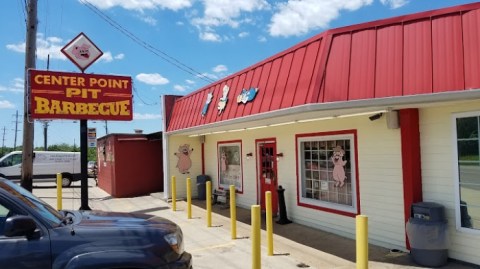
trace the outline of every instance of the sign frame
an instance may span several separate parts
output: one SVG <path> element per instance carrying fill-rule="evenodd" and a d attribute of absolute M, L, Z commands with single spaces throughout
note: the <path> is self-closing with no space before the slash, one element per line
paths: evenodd
<path fill-rule="evenodd" d="M 79 34 L 62 48 L 61 51 L 64 55 L 82 71 L 82 73 L 91 65 L 99 59 L 103 55 L 103 51 L 102 51 L 82 32 Z M 89 46 L 85 48 L 88 53 L 94 53 L 95 56 L 84 63 L 79 59 L 74 58 L 78 58 L 71 50 L 74 48 L 79 48 L 83 46 Z M 92 47 L 93 51 L 88 50 Z"/>
<path fill-rule="evenodd" d="M 132 78 L 128 76 L 107 75 L 63 72 L 29 69 L 28 73 L 30 97 L 30 117 L 33 119 L 62 119 L 85 120 L 110 120 L 129 121 L 133 120 L 133 109 Z"/>

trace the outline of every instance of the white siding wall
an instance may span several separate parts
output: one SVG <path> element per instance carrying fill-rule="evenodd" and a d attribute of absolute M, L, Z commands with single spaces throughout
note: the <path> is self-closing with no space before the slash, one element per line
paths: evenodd
<path fill-rule="evenodd" d="M 453 133 L 452 114 L 455 113 L 480 110 L 480 102 L 469 102 L 460 104 L 424 109 L 420 110 L 420 122 L 422 165 L 423 191 L 423 197 L 424 201 L 436 202 L 445 206 L 446 211 L 446 215 L 448 219 L 451 244 L 449 251 L 449 256 L 453 258 L 469 262 L 476 264 L 480 264 L 480 234 L 457 231 L 455 225 L 455 209 L 457 205 L 455 199 L 455 192 L 456 176 L 454 173 L 454 168 L 456 164 L 454 158 L 454 148 L 452 144 L 453 138 Z"/>
<path fill-rule="evenodd" d="M 326 132 L 350 129 L 357 130 L 358 164 L 361 214 L 367 215 L 369 219 L 369 242 L 389 248 L 405 249 L 404 213 L 400 129 L 387 129 L 385 117 L 375 121 L 370 121 L 367 116 L 304 123 L 238 132 L 206 136 L 205 147 L 205 173 L 211 177 L 214 188 L 218 187 L 217 141 L 242 140 L 243 187 L 245 191 L 237 196 L 238 205 L 247 208 L 258 203 L 256 162 L 255 157 L 246 160 L 246 154 L 251 152 L 255 155 L 255 139 L 276 138 L 278 152 L 285 153 L 278 163 L 278 184 L 284 186 L 288 217 L 293 221 L 352 238 L 355 234 L 355 219 L 353 218 L 304 207 L 297 206 L 297 194 L 295 145 L 295 134 Z M 480 102 L 471 102 L 453 105 L 446 105 L 420 109 L 421 160 L 422 164 L 423 196 L 424 201 L 437 202 L 445 206 L 448 220 L 451 243 L 449 250 L 450 257 L 480 265 L 480 255 L 479 251 L 480 234 L 457 231 L 455 227 L 455 179 L 454 170 L 455 164 L 452 141 L 453 128 L 452 121 L 452 113 L 456 113 L 480 110 Z M 198 137 L 190 138 L 183 136 L 169 136 L 168 173 L 177 177 L 178 198 L 185 197 L 185 178 L 191 176 L 193 195 L 196 196 L 196 176 L 201 174 L 201 143 Z M 181 175 L 176 167 L 178 158 L 174 154 L 182 144 L 189 144 L 194 150 L 191 156 L 193 165 L 188 175 Z"/>
<path fill-rule="evenodd" d="M 295 222 L 318 228 L 352 238 L 355 236 L 355 218 L 325 212 L 320 210 L 297 206 L 297 194 L 295 144 L 295 134 L 326 132 L 350 129 L 356 129 L 358 137 L 358 160 L 361 213 L 369 217 L 369 241 L 385 247 L 405 249 L 404 213 L 403 208 L 403 192 L 401 162 L 400 129 L 387 129 L 384 117 L 376 121 L 370 121 L 367 116 L 304 123 L 237 132 L 206 136 L 205 152 L 206 160 L 206 174 L 211 176 L 215 187 L 218 185 L 217 141 L 242 140 L 242 154 L 244 193 L 237 196 L 237 203 L 241 206 L 247 208 L 258 203 L 257 197 L 256 164 L 255 158 L 246 159 L 246 153 L 253 152 L 255 157 L 255 139 L 276 138 L 277 144 L 277 152 L 283 152 L 285 156 L 278 161 L 278 184 L 286 188 L 285 197 L 288 217 Z"/>

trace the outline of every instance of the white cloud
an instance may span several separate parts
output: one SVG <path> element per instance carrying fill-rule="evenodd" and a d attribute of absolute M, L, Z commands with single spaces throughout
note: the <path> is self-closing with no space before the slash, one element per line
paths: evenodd
<path fill-rule="evenodd" d="M 262 36 L 259 36 L 258 39 L 259 42 L 263 42 L 262 43 L 267 41 L 266 37 Z"/>
<path fill-rule="evenodd" d="M 65 45 L 62 39 L 57 37 L 49 37 L 45 38 L 43 34 L 39 33 L 37 36 L 37 46 L 36 53 L 37 59 L 45 61 L 50 57 L 50 60 L 67 60 L 66 56 L 60 51 Z M 124 54 L 122 53 L 112 57 L 112 53 L 108 51 L 101 56 L 99 60 L 106 62 L 111 62 L 114 60 L 120 60 L 124 58 Z M 6 48 L 12 51 L 21 53 L 25 53 L 25 42 L 21 43 L 15 44 L 10 44 L 6 45 Z"/>
<path fill-rule="evenodd" d="M 216 42 L 220 42 L 221 41 L 221 37 L 217 34 L 212 32 L 201 32 L 199 36 L 201 40 L 208 41 Z"/>
<path fill-rule="evenodd" d="M 109 51 L 105 52 L 104 52 L 102 56 L 99 59 L 99 61 L 103 61 L 108 63 L 113 61 L 114 60 L 122 60 L 124 58 L 124 54 L 122 53 L 118 54 L 114 56 L 111 55 L 113 54 Z"/>
<path fill-rule="evenodd" d="M 12 103 L 6 100 L 0 100 L 0 109 L 8 109 L 15 108 L 15 105 Z"/>
<path fill-rule="evenodd" d="M 271 36 L 281 36 L 285 37 L 294 35 L 298 36 L 299 35 L 305 34 L 314 29 L 324 29 L 328 27 L 330 22 L 338 17 L 342 10 L 347 10 L 352 11 L 371 4 L 374 0 L 326 0 L 322 1 L 314 0 L 289 0 L 285 3 L 279 3 L 276 7 L 278 11 L 272 16 L 269 26 L 269 32 Z"/>
<path fill-rule="evenodd" d="M 120 60 L 124 59 L 125 55 L 123 53 L 119 53 L 121 54 L 116 54 L 118 55 L 114 56 L 114 59 L 119 60 Z"/>
<path fill-rule="evenodd" d="M 0 85 L 0 92 L 8 92 L 19 93 L 23 93 L 24 91 L 24 80 L 21 78 L 15 78 L 10 84 L 9 86 L 4 86 Z"/>
<path fill-rule="evenodd" d="M 146 84 L 153 85 L 164 85 L 169 83 L 169 80 L 161 75 L 157 73 L 148 74 L 144 73 L 140 73 L 142 74 L 138 74 L 136 77 L 137 80 Z"/>
<path fill-rule="evenodd" d="M 39 60 L 47 60 L 50 54 L 50 59 L 56 59 L 65 60 L 67 59 L 60 50 L 64 47 L 63 40 L 57 37 L 50 37 L 44 38 L 43 34 L 37 34 L 37 41 L 36 45 L 37 47 L 36 51 L 36 55 Z M 12 51 L 21 53 L 25 53 L 25 42 L 21 43 L 15 44 L 10 44 L 6 45 L 6 48 Z"/>
<path fill-rule="evenodd" d="M 195 84 L 195 81 L 187 79 L 186 81 L 185 79 L 185 82 L 191 85 Z"/>
<path fill-rule="evenodd" d="M 192 25 L 196 26 L 200 32 L 200 36 L 201 40 L 219 42 L 221 40 L 215 32 L 215 27 L 226 26 L 236 28 L 243 23 L 251 23 L 252 20 L 248 18 L 244 18 L 244 14 L 262 10 L 269 8 L 268 2 L 264 0 L 238 0 L 234 1 L 216 0 L 203 0 L 204 6 L 205 7 L 203 17 L 199 17 L 195 16 L 191 21 Z"/>
<path fill-rule="evenodd" d="M 133 10 L 140 11 L 147 10 L 164 9 L 168 9 L 176 11 L 185 8 L 191 7 L 194 0 L 139 0 L 135 1 L 129 0 L 107 0 L 109 1 L 101 0 L 89 0 L 89 4 L 90 3 L 101 9 L 109 9 L 118 6 L 128 10 Z M 83 1 L 79 0 L 81 3 Z"/>
<path fill-rule="evenodd" d="M 235 1 L 215 0 L 204 0 L 205 7 L 204 14 L 205 23 L 213 25 L 229 25 L 234 26 L 238 24 L 238 21 L 236 21 L 240 16 L 242 12 L 251 12 L 264 9 L 270 5 L 266 1 L 262 0 L 239 0 Z"/>
<path fill-rule="evenodd" d="M 213 72 L 218 73 L 227 71 L 229 69 L 224 65 L 221 64 L 216 66 L 212 69 Z"/>
<path fill-rule="evenodd" d="M 185 86 L 179 85 L 174 85 L 174 88 L 176 91 L 185 92 L 187 89 Z"/>
<path fill-rule="evenodd" d="M 159 119 L 161 118 L 161 114 L 156 114 L 144 113 L 146 114 L 138 113 L 134 113 L 133 115 L 133 119 L 136 120 L 148 120 Z"/>
<path fill-rule="evenodd" d="M 380 0 L 380 2 L 384 5 L 390 6 L 391 9 L 394 9 L 399 8 L 409 3 L 409 0 Z"/>
<path fill-rule="evenodd" d="M 20 89 L 21 92 L 23 92 L 24 86 L 25 88 L 24 79 L 22 78 L 15 78 L 13 81 L 13 88 L 16 89 Z"/>
<path fill-rule="evenodd" d="M 152 26 L 158 25 L 157 24 L 157 20 L 154 18 L 150 16 L 141 16 L 140 19 L 146 23 Z"/>
<path fill-rule="evenodd" d="M 242 32 L 237 35 L 241 38 L 244 38 L 248 36 L 250 34 L 247 32 Z"/>
<path fill-rule="evenodd" d="M 113 60 L 113 58 L 111 52 L 104 52 L 102 56 L 99 59 L 99 61 L 110 62 L 114 61 Z"/>

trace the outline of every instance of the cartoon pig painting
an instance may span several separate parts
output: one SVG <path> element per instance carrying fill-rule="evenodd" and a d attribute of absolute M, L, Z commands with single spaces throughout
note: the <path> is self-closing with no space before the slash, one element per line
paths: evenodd
<path fill-rule="evenodd" d="M 193 150 L 192 148 L 191 150 L 188 144 L 186 144 L 179 146 L 178 151 L 179 152 L 174 153 L 178 158 L 177 166 L 176 166 L 179 170 L 180 173 L 184 174 L 188 174 L 190 169 L 192 165 L 192 160 L 191 162 L 190 156 Z"/>
<path fill-rule="evenodd" d="M 85 43 L 80 46 L 76 46 L 72 49 L 72 53 L 77 59 L 84 60 L 88 60 L 90 56 L 89 48 L 91 47 L 91 46 Z"/>
<path fill-rule="evenodd" d="M 340 146 L 336 146 L 333 150 L 333 154 L 331 158 L 331 160 L 334 166 L 333 173 L 333 178 L 335 181 L 335 187 L 342 187 L 344 186 L 344 182 L 346 178 L 346 174 L 344 168 L 345 164 L 346 165 L 347 161 L 343 159 L 345 152 Z"/>

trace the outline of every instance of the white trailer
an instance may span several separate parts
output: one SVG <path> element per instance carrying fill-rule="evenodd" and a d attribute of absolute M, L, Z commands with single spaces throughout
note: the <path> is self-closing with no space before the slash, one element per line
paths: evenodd
<path fill-rule="evenodd" d="M 34 151 L 33 164 L 33 182 L 56 182 L 56 173 L 62 173 L 62 186 L 66 187 L 71 185 L 72 181 L 80 180 L 81 176 L 80 159 L 80 152 L 67 152 L 45 151 Z M 22 151 L 14 151 L 0 158 L 0 176 L 14 181 L 19 182 L 21 178 L 22 155 Z"/>

